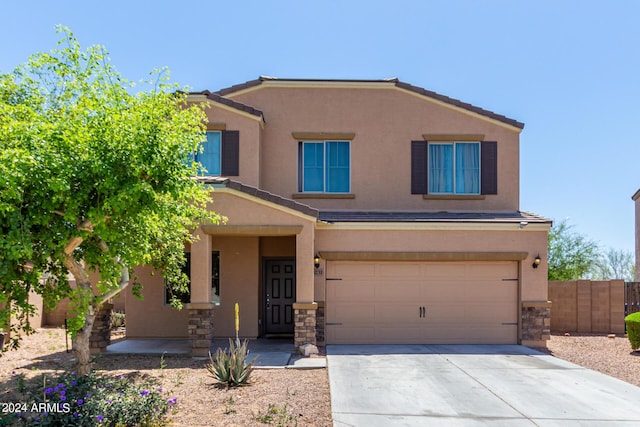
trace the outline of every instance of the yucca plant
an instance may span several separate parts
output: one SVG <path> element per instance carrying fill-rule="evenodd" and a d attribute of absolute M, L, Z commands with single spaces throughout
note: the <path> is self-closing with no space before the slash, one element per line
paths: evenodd
<path fill-rule="evenodd" d="M 247 364 L 248 352 L 246 339 L 240 346 L 229 339 L 229 349 L 224 349 L 218 348 L 214 356 L 209 354 L 210 361 L 206 364 L 206 368 L 209 373 L 215 380 L 228 386 L 238 386 L 246 384 L 253 369 L 254 360 Z"/>

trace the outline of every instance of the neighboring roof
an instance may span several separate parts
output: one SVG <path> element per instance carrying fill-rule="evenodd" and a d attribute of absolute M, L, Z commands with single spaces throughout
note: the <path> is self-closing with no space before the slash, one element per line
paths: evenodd
<path fill-rule="evenodd" d="M 212 93 L 207 90 L 199 92 L 190 92 L 191 95 L 204 95 L 208 99 L 213 101 L 247 113 L 260 117 L 264 120 L 264 113 L 260 110 L 248 105 L 239 102 L 222 96 L 216 93 Z"/>
<path fill-rule="evenodd" d="M 338 222 L 482 222 L 505 223 L 519 223 L 523 222 L 540 223 L 551 223 L 551 220 L 537 215 L 522 211 L 504 212 L 426 212 L 404 211 L 321 211 L 319 215 L 319 220 L 325 222 L 333 223 Z"/>
<path fill-rule="evenodd" d="M 633 194 L 632 199 L 634 201 L 638 200 L 639 197 L 640 199 L 640 189 L 638 190 Z"/>
<path fill-rule="evenodd" d="M 208 184 L 215 185 L 222 185 L 227 188 L 233 189 L 281 206 L 286 207 L 313 217 L 317 219 L 319 214 L 318 210 L 307 205 L 274 194 L 260 189 L 237 182 L 225 177 L 203 176 L 205 177 L 197 177 L 198 181 Z"/>
<path fill-rule="evenodd" d="M 396 87 L 457 107 L 520 129 L 524 129 L 524 123 L 493 112 L 456 99 L 445 96 L 432 91 L 403 82 L 396 78 L 376 80 L 359 80 L 337 79 L 296 79 L 284 78 L 284 79 L 262 76 L 257 79 L 253 80 L 216 91 L 215 93 L 221 97 L 261 85 L 263 82 L 276 81 L 280 82 L 339 83 L 359 83 L 374 84 L 378 83 L 387 85 L 392 84 Z"/>

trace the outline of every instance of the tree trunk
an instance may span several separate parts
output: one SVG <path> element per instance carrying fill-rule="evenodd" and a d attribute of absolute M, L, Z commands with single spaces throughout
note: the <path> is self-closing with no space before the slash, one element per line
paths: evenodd
<path fill-rule="evenodd" d="M 96 314 L 98 310 L 91 306 L 90 306 L 88 311 L 85 315 L 85 324 L 76 334 L 72 341 L 72 347 L 73 353 L 78 362 L 78 375 L 86 375 L 90 373 L 91 369 L 90 338 Z"/>

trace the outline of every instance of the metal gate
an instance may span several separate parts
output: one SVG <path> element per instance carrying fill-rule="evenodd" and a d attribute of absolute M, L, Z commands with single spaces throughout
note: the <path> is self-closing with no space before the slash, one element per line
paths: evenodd
<path fill-rule="evenodd" d="M 636 312 L 640 312 L 640 282 L 625 282 L 625 316 L 632 313 Z"/>

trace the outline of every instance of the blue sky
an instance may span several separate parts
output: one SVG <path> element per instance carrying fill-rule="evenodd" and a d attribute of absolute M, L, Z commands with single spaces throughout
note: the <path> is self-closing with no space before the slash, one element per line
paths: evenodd
<path fill-rule="evenodd" d="M 640 186 L 637 162 L 640 150 L 635 132 L 640 116 L 640 1 L 461 1 L 300 0 L 140 2 L 133 0 L 100 2 L 59 0 L 55 1 L 4 1 L 0 18 L 0 72 L 8 72 L 34 52 L 51 50 L 57 39 L 55 24 L 68 25 L 83 45 L 100 44 L 107 46 L 113 63 L 129 80 L 141 80 L 154 68 L 169 66 L 173 80 L 197 90 L 222 88 L 264 75 L 300 78 L 375 79 L 393 77 L 476 105 L 526 123 L 521 138 L 521 208 L 555 219 L 569 218 L 578 231 L 608 247 L 632 251 L 634 247 L 634 210 L 631 196 Z"/>

